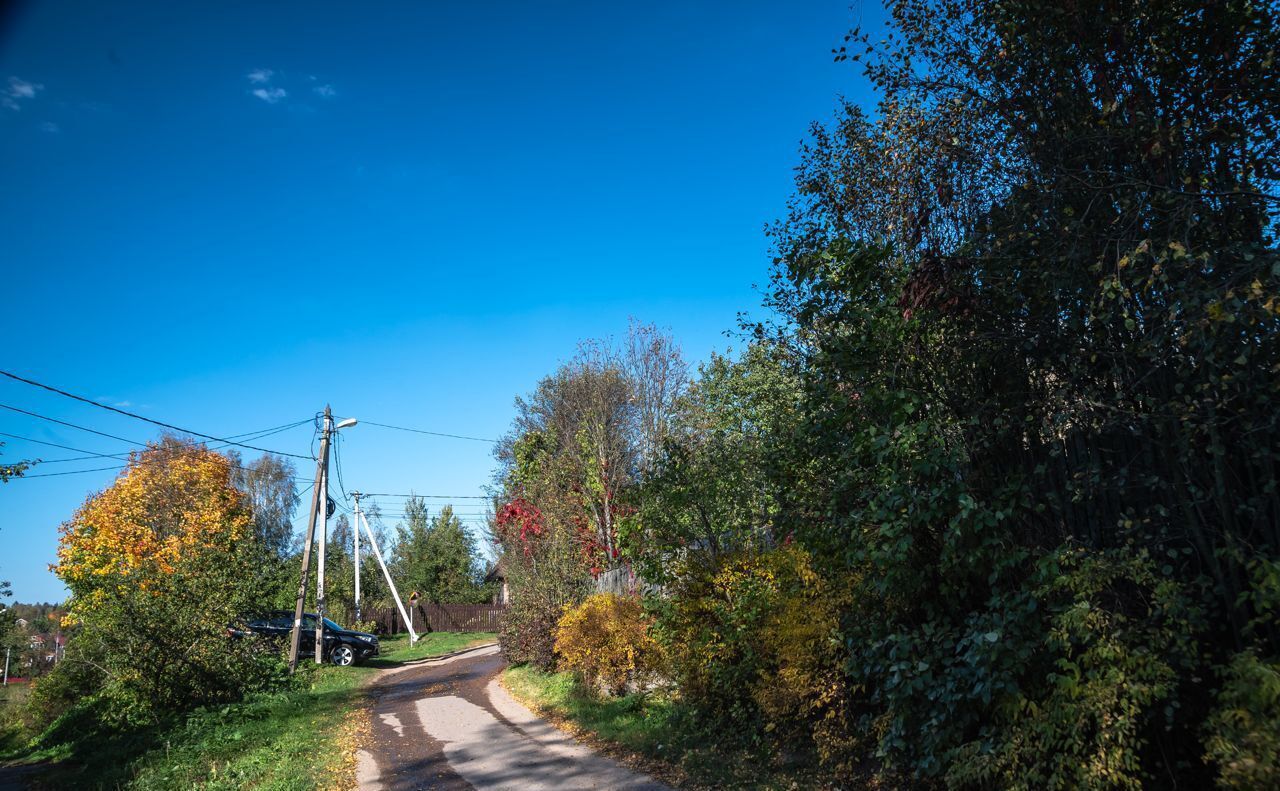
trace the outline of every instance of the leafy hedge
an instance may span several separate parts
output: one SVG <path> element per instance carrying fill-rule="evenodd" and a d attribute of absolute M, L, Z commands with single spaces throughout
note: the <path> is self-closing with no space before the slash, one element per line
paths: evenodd
<path fill-rule="evenodd" d="M 555 651 L 563 668 L 576 672 L 589 689 L 615 695 L 643 689 L 655 680 L 662 669 L 662 652 L 651 634 L 653 619 L 644 610 L 638 597 L 605 593 L 589 596 L 578 606 L 566 609 L 555 628 Z"/>

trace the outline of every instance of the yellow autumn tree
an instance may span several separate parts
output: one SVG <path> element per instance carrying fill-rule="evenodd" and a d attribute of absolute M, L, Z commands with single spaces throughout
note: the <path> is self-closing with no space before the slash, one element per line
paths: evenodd
<path fill-rule="evenodd" d="M 75 626 L 67 659 L 91 670 L 97 687 L 119 715 L 148 718 L 160 712 L 229 699 L 268 682 L 273 675 L 273 658 L 263 655 L 254 641 L 232 639 L 226 628 L 257 605 L 253 568 L 258 558 L 251 515 L 244 498 L 232 483 L 232 462 L 225 455 L 169 436 L 130 457 L 129 465 L 109 488 L 90 497 L 63 527 L 55 571 L 72 592 L 67 619 Z"/>

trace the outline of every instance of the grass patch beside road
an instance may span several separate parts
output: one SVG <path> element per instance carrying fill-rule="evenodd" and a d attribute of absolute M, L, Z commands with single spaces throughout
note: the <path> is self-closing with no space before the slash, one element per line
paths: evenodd
<path fill-rule="evenodd" d="M 579 736 L 672 785 L 683 788 L 750 788 L 772 790 L 803 788 L 822 789 L 837 787 L 834 778 L 819 776 L 811 762 L 795 756 L 785 761 L 758 753 L 732 741 L 733 734 L 712 734 L 695 730 L 688 711 L 667 694 L 659 693 L 600 699 L 587 693 L 571 673 L 547 673 L 528 666 L 513 666 L 504 671 L 501 681 L 510 693 L 521 702 Z"/>
<path fill-rule="evenodd" d="M 399 634 L 380 639 L 380 653 L 377 663 L 386 662 L 400 663 L 455 652 L 471 646 L 496 641 L 496 635 L 492 633 L 472 632 L 434 632 L 422 635 L 416 644 L 410 646 L 408 634 Z"/>
<path fill-rule="evenodd" d="M 382 669 L 396 666 L 405 661 L 444 654 L 495 639 L 489 634 L 436 633 L 426 635 L 413 647 L 393 636 L 384 642 L 380 657 L 363 666 L 347 667 L 301 665 L 304 674 L 297 687 L 283 691 L 253 695 L 239 703 L 205 709 L 150 727 L 125 732 L 96 730 L 91 712 L 83 712 L 80 721 L 54 725 L 53 731 L 76 734 L 73 739 L 52 741 L 47 733 L 25 748 L 0 757 L 30 762 L 53 762 L 39 781 L 49 788 L 125 788 L 137 791 L 163 791 L 198 788 L 213 790 L 250 788 L 274 791 L 303 791 L 307 789 L 348 789 L 354 787 L 354 749 L 362 728 L 367 727 L 363 687 Z"/>
<path fill-rule="evenodd" d="M 559 716 L 586 731 L 635 752 L 654 757 L 660 757 L 671 749 L 672 721 L 672 703 L 665 698 L 631 695 L 617 698 L 599 699 L 585 694 L 571 673 L 545 673 L 529 666 L 515 666 L 504 671 L 503 682 L 514 697 L 537 709 Z"/>

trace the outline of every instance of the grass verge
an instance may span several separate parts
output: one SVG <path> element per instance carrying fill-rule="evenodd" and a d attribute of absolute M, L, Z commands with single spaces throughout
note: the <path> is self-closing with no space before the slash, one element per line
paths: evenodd
<path fill-rule="evenodd" d="M 306 666 L 306 676 L 294 689 L 254 695 L 236 704 L 198 710 L 156 725 L 125 732 L 96 729 L 91 711 L 84 712 L 83 722 L 54 725 L 63 733 L 75 734 L 74 738 L 53 741 L 46 734 L 21 750 L 2 756 L 26 763 L 49 762 L 49 767 L 37 780 L 42 788 L 123 788 L 145 791 L 180 789 L 260 789 L 264 791 L 353 788 L 354 784 L 354 750 L 361 730 L 368 726 L 362 687 L 382 670 L 410 660 L 450 653 L 495 637 L 484 633 L 435 633 L 425 635 L 414 647 L 390 637 L 381 656 L 361 666 L 347 668 Z"/>
<path fill-rule="evenodd" d="M 513 696 L 548 719 L 601 750 L 672 785 L 685 789 L 748 788 L 772 790 L 833 788 L 833 778 L 821 776 L 809 761 L 783 763 L 733 743 L 731 739 L 693 730 L 688 713 L 668 695 L 657 693 L 601 699 L 589 694 L 571 673 L 547 673 L 528 666 L 513 666 L 504 671 L 502 683 Z"/>
<path fill-rule="evenodd" d="M 408 635 L 402 634 L 390 636 L 380 641 L 380 656 L 369 665 L 379 666 L 385 663 L 401 663 L 455 652 L 477 644 L 496 641 L 496 635 L 492 633 L 468 632 L 434 632 L 422 635 L 416 644 L 410 645 Z"/>

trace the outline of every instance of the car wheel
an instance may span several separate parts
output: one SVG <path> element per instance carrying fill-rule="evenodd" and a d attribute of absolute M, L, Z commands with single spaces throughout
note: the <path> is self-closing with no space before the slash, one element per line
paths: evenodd
<path fill-rule="evenodd" d="M 339 644 L 332 649 L 330 656 L 331 661 L 334 665 L 343 666 L 349 666 L 354 664 L 355 660 L 355 652 L 351 647 L 345 644 Z"/>

